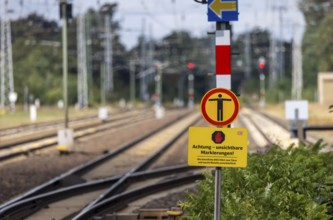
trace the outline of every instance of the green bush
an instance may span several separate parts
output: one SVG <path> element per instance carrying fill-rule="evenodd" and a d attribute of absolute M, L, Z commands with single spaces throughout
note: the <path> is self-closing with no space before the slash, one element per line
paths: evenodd
<path fill-rule="evenodd" d="M 248 156 L 248 166 L 245 168 L 222 168 L 222 203 L 221 211 L 222 219 L 299 219 L 330 219 L 329 209 L 333 205 L 326 202 L 333 197 L 325 184 L 329 183 L 333 183 L 333 153 L 318 153 L 323 146 L 321 141 L 312 146 L 300 146 L 296 148 L 292 146 L 287 150 L 282 150 L 276 146 L 272 147 L 266 154 L 252 154 Z M 213 219 L 214 213 L 214 177 L 209 173 L 205 173 L 206 179 L 198 182 L 198 189 L 197 193 L 188 193 L 187 201 L 180 204 L 185 211 L 186 215 L 185 219 L 198 220 L 209 220 Z"/>

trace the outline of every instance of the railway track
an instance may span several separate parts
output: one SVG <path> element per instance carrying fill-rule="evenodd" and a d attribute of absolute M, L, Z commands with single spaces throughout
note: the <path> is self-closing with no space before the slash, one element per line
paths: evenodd
<path fill-rule="evenodd" d="M 203 178 L 198 173 L 184 175 L 185 169 L 192 169 L 185 166 L 181 168 L 182 178 L 178 177 L 173 180 L 168 179 L 164 184 L 161 179 L 152 181 L 151 184 L 146 183 L 138 185 L 138 181 L 135 181 L 135 187 L 140 191 L 135 191 L 132 186 L 128 192 L 123 191 L 132 178 L 136 176 L 142 174 L 141 179 L 147 179 L 143 171 L 147 169 L 171 147 L 176 140 L 182 137 L 187 130 L 189 126 L 198 121 L 199 114 L 195 113 L 188 116 L 181 120 L 179 118 L 173 121 L 165 128 L 154 131 L 147 135 L 122 146 L 115 150 L 101 157 L 96 160 L 70 171 L 63 175 L 54 179 L 43 185 L 34 189 L 22 196 L 1 206 L 0 209 L 0 219 L 15 219 L 26 218 L 29 214 L 36 213 L 29 218 L 32 219 L 41 219 L 50 218 L 52 212 L 50 207 L 54 207 L 46 202 L 55 198 L 62 198 L 64 194 L 69 195 L 75 194 L 80 196 L 68 198 L 64 198 L 71 200 L 70 204 L 83 204 L 77 209 L 77 205 L 73 208 L 66 208 L 66 213 L 62 213 L 60 219 L 87 219 L 87 216 L 94 216 L 98 210 L 104 210 L 104 205 L 116 202 L 119 206 L 119 199 L 126 201 L 130 201 L 129 195 L 144 195 L 150 191 L 155 192 L 164 189 L 168 186 L 180 185 L 180 181 L 185 183 L 192 182 L 196 179 Z M 161 175 L 163 172 L 159 170 L 154 173 Z M 74 183 L 68 186 L 69 178 Z M 165 172 L 173 175 L 174 170 Z M 101 184 L 107 184 L 106 188 L 101 187 Z M 165 174 L 158 178 L 165 178 Z M 35 213 L 37 209 L 43 211 Z M 66 183 L 63 188 L 61 183 Z M 138 187 L 143 185 L 147 188 Z M 55 212 L 60 214 L 59 209 Z M 75 192 L 69 191 L 73 189 Z M 71 213 L 67 213 L 69 209 Z M 59 204 L 64 204 L 64 201 Z M 83 192 L 90 192 L 83 194 Z M 42 214 L 46 212 L 46 215 Z"/>
<path fill-rule="evenodd" d="M 239 116 L 240 123 L 250 131 L 250 136 L 252 143 L 252 147 L 250 144 L 249 151 L 252 152 L 264 152 L 274 145 L 280 146 L 281 148 L 285 149 L 292 145 L 298 146 L 299 140 L 296 138 L 292 137 L 290 130 L 287 125 L 285 121 L 278 119 L 267 114 L 262 113 L 255 109 L 249 108 L 242 108 L 241 113 Z M 317 140 L 310 138 L 304 141 L 307 144 L 312 144 Z"/>
<path fill-rule="evenodd" d="M 0 128 L 0 139 L 1 137 L 16 136 L 17 134 L 26 133 L 34 133 L 40 130 L 44 130 L 53 129 L 58 126 L 60 127 L 64 124 L 64 120 L 50 120 L 52 121 L 39 122 L 27 124 L 23 124 L 18 126 L 15 126 Z M 94 120 L 98 118 L 98 116 L 96 115 L 86 115 L 88 116 L 77 117 L 73 117 L 69 119 L 69 124 L 73 124 L 82 122 L 83 121 Z"/>
<path fill-rule="evenodd" d="M 0 147 L 4 147 L 9 146 L 15 142 L 19 142 L 24 143 L 25 141 L 29 141 L 36 138 L 55 134 L 58 130 L 63 128 L 64 124 L 63 120 L 54 120 L 52 121 L 42 122 L 38 123 L 28 124 L 13 127 L 3 128 L 0 131 Z M 100 124 L 103 123 L 98 119 L 97 115 L 88 115 L 90 116 L 79 117 L 70 119 L 68 124 L 69 128 L 76 129 L 82 129 L 82 128 Z M 110 122 L 120 120 L 137 115 L 146 111 L 140 110 L 132 110 L 134 111 L 118 112 L 111 115 L 105 120 L 103 122 Z"/>
<path fill-rule="evenodd" d="M 16 157 L 22 155 L 27 155 L 32 152 L 46 148 L 57 144 L 57 130 L 59 126 L 57 120 L 53 126 L 50 122 L 46 124 L 46 128 L 43 123 L 38 127 L 37 131 L 33 129 L 19 134 L 9 134 L 0 138 L 0 161 L 2 161 Z M 86 118 L 82 118 L 71 123 L 69 127 L 74 130 L 74 139 L 82 138 L 83 137 L 107 130 L 116 129 L 129 123 L 129 122 L 134 123 L 144 120 L 149 119 L 154 117 L 154 113 L 151 111 L 133 111 L 115 115 L 109 119 L 102 122 L 97 119 L 93 119 L 90 117 Z M 47 130 L 40 131 L 41 128 L 45 128 Z"/>
<path fill-rule="evenodd" d="M 133 140 L 93 161 L 71 170 L 32 190 L 0 206 L 0 219 L 48 219 L 52 216 L 56 219 L 83 219 L 102 218 L 106 216 L 115 216 L 115 213 L 125 210 L 129 213 L 134 212 L 128 208 L 130 203 L 135 203 L 139 198 L 165 190 L 169 192 L 173 188 L 179 188 L 182 183 L 192 185 L 196 179 L 201 179 L 200 169 L 190 168 L 185 165 L 173 167 L 156 168 L 152 169 L 154 163 L 158 163 L 165 151 L 169 149 L 175 141 L 187 132 L 187 128 L 200 118 L 197 114 L 193 114 L 186 124 L 178 118 L 168 124 L 167 128 L 149 133 L 143 137 Z M 243 108 L 235 124 L 239 127 L 245 127 L 249 129 L 250 142 L 249 153 L 264 152 L 273 145 L 278 145 L 284 148 L 288 147 L 292 144 L 298 145 L 298 140 L 291 137 L 287 124 L 250 108 Z M 133 219 L 137 219 L 138 214 L 132 214 Z M 143 200 L 147 202 L 153 198 Z M 162 145 L 162 140 L 166 141 Z"/>

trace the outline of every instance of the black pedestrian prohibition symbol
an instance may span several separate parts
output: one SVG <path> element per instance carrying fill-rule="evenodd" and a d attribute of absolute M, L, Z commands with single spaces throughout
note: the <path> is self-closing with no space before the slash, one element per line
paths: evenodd
<path fill-rule="evenodd" d="M 233 101 L 230 99 L 222 98 L 222 94 L 220 94 L 219 93 L 218 98 L 212 99 L 207 100 L 210 101 L 217 101 L 217 121 L 223 121 L 223 102 L 226 101 Z"/>
<path fill-rule="evenodd" d="M 201 105 L 200 107 L 203 118 L 209 123 L 216 126 L 225 126 L 231 124 L 236 118 L 238 114 L 239 110 L 239 102 L 237 97 L 231 90 L 224 88 L 214 88 L 207 92 L 203 97 L 201 101 Z M 211 103 L 210 106 L 206 104 Z M 217 113 L 215 117 L 215 112 Z M 227 105 L 227 103 L 231 103 Z"/>

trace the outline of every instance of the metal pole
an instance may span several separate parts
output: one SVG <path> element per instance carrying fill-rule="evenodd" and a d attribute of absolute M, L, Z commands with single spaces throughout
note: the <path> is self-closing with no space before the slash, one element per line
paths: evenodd
<path fill-rule="evenodd" d="M 250 30 L 247 30 L 247 32 L 245 38 L 245 78 L 248 79 L 251 77 L 251 41 Z"/>
<path fill-rule="evenodd" d="M 106 74 L 105 78 L 106 88 L 105 88 L 109 98 L 110 96 L 109 92 L 113 92 L 113 61 L 112 56 L 113 58 L 112 43 L 112 39 L 111 22 L 111 18 L 110 14 L 106 14 L 104 18 L 105 22 L 105 47 L 106 45 L 105 51 L 105 55 L 104 53 L 105 59 L 105 68 Z"/>
<path fill-rule="evenodd" d="M 85 15 L 81 10 L 81 6 L 80 4 L 79 9 L 80 10 L 77 21 L 78 22 L 77 27 L 77 38 L 78 44 L 77 42 L 78 58 L 77 56 L 78 63 L 77 61 L 78 69 L 78 81 L 77 79 L 78 86 L 77 91 L 78 89 L 78 103 L 80 108 L 88 107 L 88 90 L 87 69 L 87 48 L 86 42 Z"/>
<path fill-rule="evenodd" d="M 106 76 L 105 69 L 105 63 L 101 63 L 100 70 L 100 74 L 101 86 L 100 84 L 101 88 L 101 106 L 105 106 L 106 102 L 106 96 L 105 81 L 105 74 Z"/>
<path fill-rule="evenodd" d="M 216 167 L 215 170 L 215 194 L 214 199 L 215 197 L 214 208 L 214 220 L 220 220 L 221 214 L 221 194 L 222 176 L 222 172 L 221 167 Z"/>
<path fill-rule="evenodd" d="M 130 100 L 133 106 L 134 106 L 135 100 L 135 61 L 131 60 L 129 66 L 130 64 Z"/>
<path fill-rule="evenodd" d="M 155 98 L 157 98 L 156 102 L 157 106 L 162 106 L 162 65 L 163 64 L 159 65 L 158 64 L 157 69 L 156 84 L 155 93 L 157 97 Z"/>
<path fill-rule="evenodd" d="M 222 172 L 221 167 L 216 167 L 215 170 L 215 191 L 214 214 L 214 220 L 220 220 L 221 218 L 221 197 L 222 179 Z M 231 30 L 231 26 L 230 26 L 229 22 L 216 22 L 216 31 L 219 30 Z M 226 89 L 231 89 L 231 78 L 230 80 L 230 88 L 228 88 Z M 218 81 L 217 84 L 218 86 Z"/>
<path fill-rule="evenodd" d="M 140 72 L 143 72 L 146 68 L 146 48 L 145 29 L 145 19 L 143 19 L 142 24 L 142 36 L 140 46 Z M 141 101 L 142 99 L 145 103 L 147 100 L 146 75 L 143 75 L 140 79 L 140 91 Z"/>
<path fill-rule="evenodd" d="M 91 14 L 89 13 L 87 13 L 87 20 L 86 27 L 87 33 L 86 31 L 87 47 L 86 45 L 87 51 L 87 71 L 88 89 L 89 87 L 88 94 L 88 103 L 93 103 L 94 101 L 93 85 L 92 66 L 92 51 L 91 26 Z"/>
<path fill-rule="evenodd" d="M 184 74 L 181 73 L 179 78 L 177 86 L 178 88 L 178 98 L 181 105 L 182 107 L 183 103 L 183 92 L 184 78 Z"/>
<path fill-rule="evenodd" d="M 259 78 L 260 76 L 260 102 L 259 104 L 261 108 L 265 107 L 265 100 L 266 95 L 265 92 L 266 94 L 265 87 L 265 76 L 263 72 L 261 70 L 260 74 Z"/>
<path fill-rule="evenodd" d="M 302 142 L 303 142 L 305 138 L 304 135 L 303 124 L 302 120 L 299 119 L 299 109 L 295 109 L 295 117 L 296 125 L 297 133 L 297 137 L 301 143 Z"/>
<path fill-rule="evenodd" d="M 192 72 L 190 72 L 190 74 L 188 76 L 188 84 L 189 82 L 188 91 L 188 107 L 192 109 L 194 105 L 194 76 Z"/>
<path fill-rule="evenodd" d="M 7 9 L 6 8 L 6 3 L 3 3 L 2 8 L 3 8 L 1 12 L 2 14 L 0 22 L 0 66 L 0 108 L 4 108 L 5 106 L 5 85 L 6 87 L 5 76 L 6 72 L 5 65 L 5 54 L 6 49 L 5 45 L 6 41 L 5 40 L 6 36 L 5 32 L 6 28 L 5 29 L 6 23 L 5 21 L 6 17 L 5 17 Z"/>
<path fill-rule="evenodd" d="M 62 44 L 63 56 L 63 89 L 64 107 L 65 120 L 64 124 L 65 128 L 68 128 L 68 87 L 67 83 L 68 73 L 68 66 L 67 47 L 67 0 L 63 0 L 61 1 L 62 19 L 62 26 L 63 24 L 62 33 L 62 38 L 63 46 Z"/>

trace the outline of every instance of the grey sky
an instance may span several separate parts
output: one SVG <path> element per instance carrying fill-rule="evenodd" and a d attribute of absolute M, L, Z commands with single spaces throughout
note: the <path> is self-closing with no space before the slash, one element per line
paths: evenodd
<path fill-rule="evenodd" d="M 116 19 L 121 22 L 122 31 L 121 34 L 123 42 L 129 49 L 137 43 L 137 37 L 143 32 L 143 25 L 147 38 L 150 36 L 156 39 L 160 39 L 174 30 L 179 30 L 184 29 L 191 32 L 195 36 L 205 36 L 207 32 L 215 29 L 215 22 L 207 22 L 207 5 L 198 4 L 192 0 L 73 0 L 74 8 L 74 14 L 78 14 L 80 3 L 84 11 L 89 7 L 97 8 L 97 4 L 101 5 L 108 2 L 110 3 L 117 2 L 118 4 Z M 301 39 L 304 23 L 301 13 L 297 9 L 297 0 L 239 0 L 239 21 L 233 23 L 235 34 L 257 27 L 266 28 L 273 32 L 276 37 L 282 36 L 286 39 L 291 39 L 293 34 L 297 35 L 297 39 Z M 54 0 L 21 0 L 23 4 L 19 4 L 20 0 L 11 0 L 9 5 L 14 11 L 11 17 L 21 16 L 32 11 L 36 11 L 48 18 L 58 19 L 58 1 Z M 280 29 L 280 21 L 282 21 L 283 29 Z M 284 9 L 279 11 L 280 8 Z"/>

